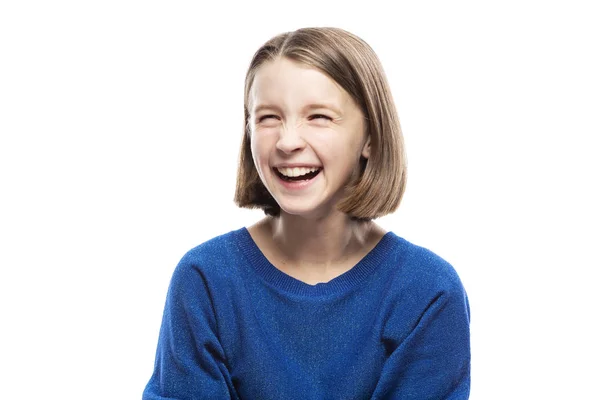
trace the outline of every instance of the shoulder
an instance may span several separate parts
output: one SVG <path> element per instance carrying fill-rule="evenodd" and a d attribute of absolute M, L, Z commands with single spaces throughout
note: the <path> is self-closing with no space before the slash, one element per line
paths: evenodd
<path fill-rule="evenodd" d="M 236 242 L 242 232 L 243 228 L 237 230 L 231 231 L 215 237 L 206 241 L 190 250 L 183 256 L 182 261 L 217 261 L 225 257 L 232 256 L 233 251 L 236 249 Z"/>
<path fill-rule="evenodd" d="M 429 249 L 412 243 L 395 235 L 396 244 L 392 256 L 388 258 L 387 270 L 390 274 L 387 289 L 384 293 L 386 304 L 390 307 L 389 320 L 393 322 L 391 326 L 403 326 L 413 329 L 425 315 L 443 315 L 448 318 L 468 324 L 470 317 L 469 303 L 467 294 L 457 272 L 450 263 Z"/>
<path fill-rule="evenodd" d="M 460 296 L 464 295 L 464 288 L 458 274 L 454 268 L 450 263 L 428 248 L 417 245 L 394 234 L 393 238 L 396 244 L 393 257 L 389 258 L 394 275 L 394 286 L 399 289 L 417 291 L 433 295 L 441 293 L 456 294 Z"/>
<path fill-rule="evenodd" d="M 204 279 L 229 275 L 233 273 L 235 266 L 240 264 L 241 253 L 237 244 L 239 237 L 243 232 L 243 228 L 220 235 L 208 240 L 186 252 L 178 264 L 174 272 L 173 279 L 187 279 L 200 276 Z"/>

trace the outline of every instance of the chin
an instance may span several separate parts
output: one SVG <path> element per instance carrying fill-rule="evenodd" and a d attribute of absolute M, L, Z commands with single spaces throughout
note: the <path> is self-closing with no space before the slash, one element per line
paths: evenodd
<path fill-rule="evenodd" d="M 281 213 L 286 214 L 292 216 L 310 218 L 308 217 L 313 217 L 318 213 L 317 209 L 310 207 L 305 206 L 307 205 L 301 206 L 280 205 Z"/>
<path fill-rule="evenodd" d="M 282 202 L 277 204 L 280 204 L 281 213 L 300 218 L 309 219 L 317 219 L 325 217 L 335 212 L 333 208 L 326 207 L 322 204 L 319 205 L 315 204 L 311 205 L 306 202 L 303 204 L 293 204 Z"/>

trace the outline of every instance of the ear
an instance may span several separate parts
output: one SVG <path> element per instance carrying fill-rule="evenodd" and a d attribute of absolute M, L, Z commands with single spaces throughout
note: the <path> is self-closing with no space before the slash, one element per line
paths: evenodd
<path fill-rule="evenodd" d="M 361 154 L 363 157 L 368 159 L 370 155 L 370 142 L 371 137 L 372 136 L 368 135 L 362 150 Z"/>

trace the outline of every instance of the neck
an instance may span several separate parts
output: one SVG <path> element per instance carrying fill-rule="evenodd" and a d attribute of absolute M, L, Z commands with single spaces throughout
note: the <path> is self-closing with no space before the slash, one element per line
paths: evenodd
<path fill-rule="evenodd" d="M 266 219 L 270 233 L 279 250 L 290 263 L 325 268 L 340 264 L 364 248 L 375 225 L 373 222 L 360 222 L 352 220 L 346 214 L 339 212 L 332 213 L 324 217 L 316 219 L 307 219 L 282 212 L 279 217 Z"/>

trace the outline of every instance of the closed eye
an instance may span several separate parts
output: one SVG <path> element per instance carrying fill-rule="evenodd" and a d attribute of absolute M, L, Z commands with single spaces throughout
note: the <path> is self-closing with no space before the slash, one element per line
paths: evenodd
<path fill-rule="evenodd" d="M 321 114 L 314 114 L 309 116 L 309 120 L 320 119 L 331 120 L 333 119 L 325 115 Z"/>
<path fill-rule="evenodd" d="M 258 118 L 258 121 L 259 123 L 264 121 L 264 120 L 272 118 L 273 119 L 278 119 L 280 118 L 276 115 L 270 114 L 269 115 L 265 115 Z"/>

